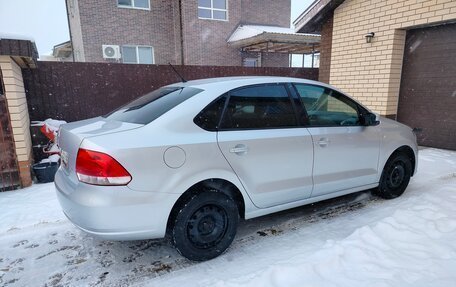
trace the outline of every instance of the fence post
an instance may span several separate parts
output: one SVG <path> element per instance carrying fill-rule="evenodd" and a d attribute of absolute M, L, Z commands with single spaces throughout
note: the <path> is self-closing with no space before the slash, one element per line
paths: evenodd
<path fill-rule="evenodd" d="M 32 184 L 31 172 L 30 169 L 32 161 L 32 148 L 30 133 L 30 123 L 24 86 L 21 69 L 15 61 L 9 56 L 0 56 L 0 67 L 2 71 L 2 80 L 4 84 L 4 93 L 6 100 L 6 104 L 9 115 L 10 124 L 14 141 L 14 147 L 17 160 L 17 164 L 20 178 L 20 183 L 22 187 L 28 186 Z"/>

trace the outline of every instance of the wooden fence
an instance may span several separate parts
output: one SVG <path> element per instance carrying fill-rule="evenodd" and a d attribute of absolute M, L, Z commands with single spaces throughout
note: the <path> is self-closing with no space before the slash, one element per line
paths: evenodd
<path fill-rule="evenodd" d="M 22 69 L 30 118 L 31 121 L 42 120 L 49 118 L 65 120 L 70 122 L 103 115 L 124 104 L 146 93 L 165 85 L 181 81 L 169 65 L 144 65 L 92 63 L 54 62 L 38 62 L 38 67 L 34 69 Z M 283 76 L 303 78 L 318 80 L 318 68 L 257 68 L 214 66 L 176 66 L 175 68 L 188 80 L 213 77 L 257 75 L 270 76 Z M 38 146 L 46 143 L 47 139 L 39 132 L 38 128 L 31 128 L 32 143 L 35 147 L 33 151 L 36 162 L 45 156 Z"/>
<path fill-rule="evenodd" d="M 74 121 L 102 115 L 148 92 L 165 85 L 181 81 L 168 65 L 141 65 L 96 63 L 38 62 L 38 69 L 23 70 L 24 83 L 26 91 L 28 107 L 31 120 L 43 120 L 47 118 L 62 119 L 68 121 Z M 286 76 L 311 79 L 317 80 L 318 76 L 318 69 L 306 68 L 257 68 L 214 66 L 176 66 L 177 70 L 188 80 L 213 77 L 254 75 L 277 76 Z"/>

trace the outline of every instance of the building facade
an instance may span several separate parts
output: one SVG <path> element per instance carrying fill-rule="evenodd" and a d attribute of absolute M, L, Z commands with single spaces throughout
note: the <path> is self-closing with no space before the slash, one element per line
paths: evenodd
<path fill-rule="evenodd" d="M 395 119 L 419 130 L 418 136 L 419 144 L 443 148 L 456 149 L 456 112 L 456 32 L 456 0 L 394 0 L 382 1 L 360 0 L 317 0 L 294 22 L 297 32 L 321 33 L 320 80 L 327 82 L 343 90 L 356 98 L 379 114 Z"/>
<path fill-rule="evenodd" d="M 227 44 L 227 40 L 240 24 L 267 25 L 281 27 L 290 27 L 291 0 L 101 0 L 97 1 L 83 0 L 66 0 L 71 37 L 75 61 L 98 62 L 118 62 L 129 63 L 203 65 L 238 66 L 257 58 L 261 58 L 261 66 L 289 66 L 289 55 L 277 53 L 247 54 Z M 116 56 L 111 59 L 105 53 L 112 53 Z"/>

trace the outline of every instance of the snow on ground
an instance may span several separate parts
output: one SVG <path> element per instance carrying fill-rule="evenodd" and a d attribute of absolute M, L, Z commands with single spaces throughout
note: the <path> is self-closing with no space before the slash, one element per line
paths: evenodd
<path fill-rule="evenodd" d="M 456 286 L 456 152 L 433 149 L 423 149 L 419 157 L 419 171 L 402 197 L 388 201 L 375 198 L 367 191 L 247 221 L 241 223 L 237 237 L 227 252 L 214 260 L 201 263 L 191 262 L 183 258 L 163 240 L 120 242 L 105 241 L 90 237 L 72 226 L 64 217 L 56 200 L 52 184 L 35 185 L 24 190 L 0 193 L 0 286 L 123 286 L 127 285 L 156 286 L 334 286 Z"/>

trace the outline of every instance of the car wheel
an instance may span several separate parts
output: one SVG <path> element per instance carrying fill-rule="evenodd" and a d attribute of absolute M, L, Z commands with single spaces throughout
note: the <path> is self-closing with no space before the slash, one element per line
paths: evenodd
<path fill-rule="evenodd" d="M 234 200 L 224 193 L 217 191 L 210 191 L 194 195 L 181 207 L 175 219 L 171 233 L 171 239 L 174 246 L 182 256 L 194 261 L 202 261 L 211 259 L 220 255 L 230 246 L 235 236 L 239 219 L 238 207 Z"/>
<path fill-rule="evenodd" d="M 392 199 L 402 195 L 409 183 L 412 171 L 412 164 L 410 158 L 406 155 L 402 153 L 397 153 L 392 155 L 385 165 L 380 181 L 379 186 L 375 192 L 379 196 L 385 199 Z"/>

